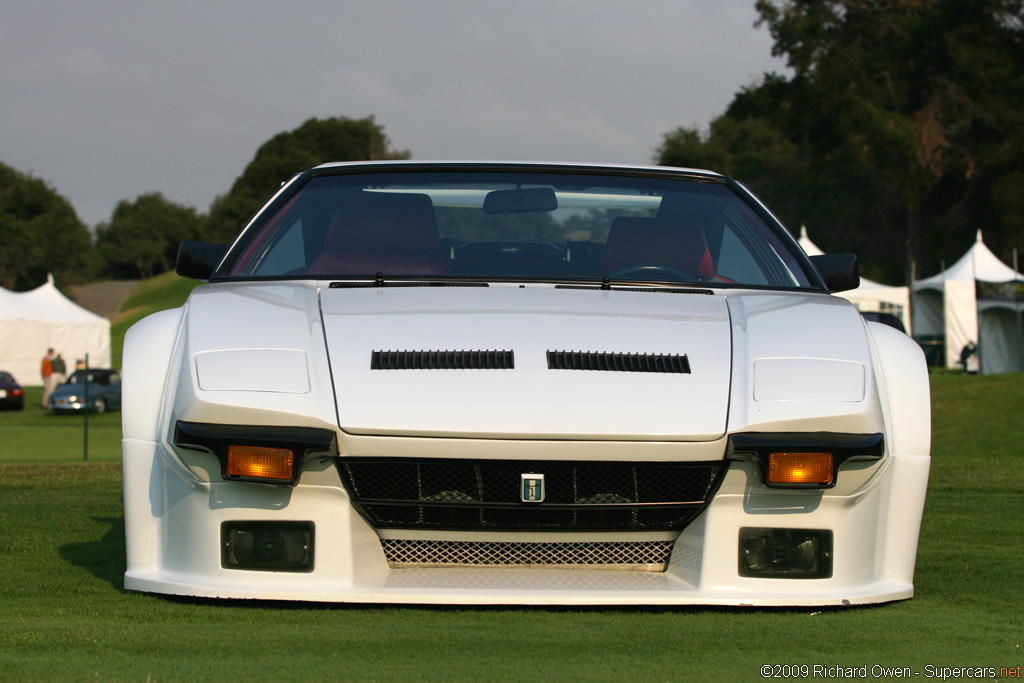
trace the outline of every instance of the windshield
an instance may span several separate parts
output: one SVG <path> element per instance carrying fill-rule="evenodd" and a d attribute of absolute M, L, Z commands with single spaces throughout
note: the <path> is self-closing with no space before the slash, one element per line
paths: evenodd
<path fill-rule="evenodd" d="M 67 384 L 80 384 L 87 383 L 101 385 L 108 385 L 118 380 L 117 374 L 109 372 L 96 372 L 90 371 L 86 379 L 86 371 L 78 370 L 73 373 L 65 382 Z"/>
<path fill-rule="evenodd" d="M 304 278 L 426 277 L 550 281 L 611 279 L 646 282 L 718 283 L 776 287 L 805 287 L 811 285 L 794 254 L 764 220 L 726 184 L 709 178 L 494 171 L 407 171 L 398 172 L 313 176 L 255 231 L 249 229 L 232 251 L 227 278 L 297 277 Z"/>

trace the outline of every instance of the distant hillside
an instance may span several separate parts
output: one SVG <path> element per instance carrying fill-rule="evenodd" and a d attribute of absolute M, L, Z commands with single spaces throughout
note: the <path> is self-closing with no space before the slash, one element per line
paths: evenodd
<path fill-rule="evenodd" d="M 111 330 L 111 347 L 112 367 L 120 369 L 125 334 L 129 327 L 147 315 L 163 310 L 180 307 L 186 300 L 194 287 L 200 283 L 194 280 L 181 277 L 173 272 L 168 272 L 139 282 L 124 301 L 119 312 L 112 321 Z"/>
<path fill-rule="evenodd" d="M 73 302 L 91 312 L 108 319 L 113 320 L 119 312 L 124 301 L 138 283 L 138 280 L 112 280 L 83 285 L 74 285 L 70 287 L 68 292 Z"/>

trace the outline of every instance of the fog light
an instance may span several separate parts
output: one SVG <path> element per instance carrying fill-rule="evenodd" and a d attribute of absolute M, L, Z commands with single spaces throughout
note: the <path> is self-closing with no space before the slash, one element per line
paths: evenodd
<path fill-rule="evenodd" d="M 739 535 L 739 575 L 745 577 L 770 578 L 795 578 L 799 579 L 832 578 L 833 531 L 827 530 L 741 528 Z"/>
<path fill-rule="evenodd" d="M 294 452 L 288 449 L 233 445 L 229 445 L 227 449 L 226 473 L 230 476 L 264 479 L 285 480 L 290 481 L 294 475 Z"/>
<path fill-rule="evenodd" d="M 768 471 L 768 482 L 774 484 L 811 484 L 826 485 L 832 483 L 833 473 L 833 459 L 832 454 L 827 452 L 807 453 L 775 452 L 769 454 Z"/>
<path fill-rule="evenodd" d="M 221 527 L 222 553 L 222 567 L 229 569 L 257 570 L 291 572 L 310 572 L 313 568 L 314 547 L 314 526 L 312 522 L 224 522 Z"/>

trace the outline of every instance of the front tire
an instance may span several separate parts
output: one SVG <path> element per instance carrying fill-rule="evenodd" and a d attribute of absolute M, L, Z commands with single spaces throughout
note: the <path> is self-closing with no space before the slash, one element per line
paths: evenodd
<path fill-rule="evenodd" d="M 101 414 L 106 412 L 106 403 L 104 399 L 97 399 L 93 404 L 93 408 L 92 412 L 96 414 Z"/>

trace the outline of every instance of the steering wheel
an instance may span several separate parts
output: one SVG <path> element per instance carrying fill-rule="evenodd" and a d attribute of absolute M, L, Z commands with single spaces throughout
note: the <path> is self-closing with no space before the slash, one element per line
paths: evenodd
<path fill-rule="evenodd" d="M 610 279 L 642 279 L 696 282 L 700 280 L 680 269 L 666 264 L 651 262 L 630 264 L 614 269 L 605 275 Z"/>

